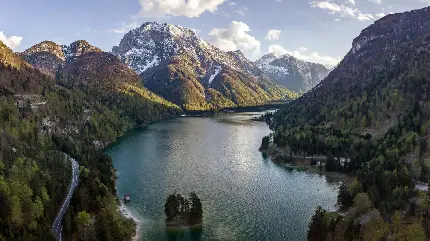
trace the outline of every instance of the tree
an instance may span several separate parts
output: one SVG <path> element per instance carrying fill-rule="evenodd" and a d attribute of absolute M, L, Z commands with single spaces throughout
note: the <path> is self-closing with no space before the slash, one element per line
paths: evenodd
<path fill-rule="evenodd" d="M 199 198 L 195 192 L 194 191 L 189 194 L 191 205 L 191 219 L 195 221 L 201 221 L 203 213 L 202 204 Z"/>
<path fill-rule="evenodd" d="M 406 228 L 401 230 L 398 234 L 397 236 L 398 240 L 404 240 L 419 241 L 423 241 L 427 240 L 426 237 L 425 231 L 424 230 L 420 223 L 415 223 L 408 225 Z"/>
<path fill-rule="evenodd" d="M 79 236 L 81 240 L 95 240 L 95 232 L 93 224 L 91 215 L 85 211 L 82 211 L 76 214 L 75 220 L 77 227 Z"/>
<path fill-rule="evenodd" d="M 326 210 L 322 209 L 320 205 L 315 212 L 313 216 L 309 225 L 307 236 L 307 240 L 312 241 L 325 241 L 328 232 L 327 229 L 327 222 L 325 218 Z"/>
<path fill-rule="evenodd" d="M 362 240 L 377 241 L 381 240 L 388 235 L 389 231 L 389 228 L 388 223 L 386 223 L 377 210 L 373 210 L 370 215 L 370 220 L 368 220 L 364 223 L 360 229 Z"/>
<path fill-rule="evenodd" d="M 338 205 L 343 209 L 349 208 L 352 204 L 353 202 L 353 198 L 349 191 L 347 186 L 346 183 L 342 183 L 339 189 L 337 200 Z"/>
<path fill-rule="evenodd" d="M 202 221 L 202 215 L 203 211 L 202 208 L 202 204 L 196 193 L 194 191 L 189 194 L 188 199 L 179 194 L 175 193 L 169 196 L 166 201 L 165 205 L 165 209 L 166 221 L 169 225 L 191 225 L 199 223 Z"/>
<path fill-rule="evenodd" d="M 260 149 L 262 151 L 267 150 L 269 146 L 270 142 L 270 140 L 269 136 L 265 136 L 264 138 L 263 136 L 262 143 Z"/>
<path fill-rule="evenodd" d="M 173 220 L 179 215 L 180 211 L 180 203 L 179 201 L 182 196 L 179 194 L 174 193 L 174 194 L 169 195 L 169 196 L 166 201 L 165 205 L 165 209 L 166 221 L 171 221 Z"/>

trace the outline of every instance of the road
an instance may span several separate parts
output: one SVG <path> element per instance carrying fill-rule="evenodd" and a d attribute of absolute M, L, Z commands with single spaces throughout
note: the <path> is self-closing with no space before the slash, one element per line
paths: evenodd
<path fill-rule="evenodd" d="M 74 191 L 78 184 L 79 176 L 79 166 L 75 159 L 71 158 L 69 155 L 65 154 L 66 158 L 71 161 L 72 165 L 72 181 L 68 191 L 68 193 L 56 217 L 52 226 L 52 230 L 56 236 L 57 240 L 62 240 L 62 219 L 68 208 Z"/>

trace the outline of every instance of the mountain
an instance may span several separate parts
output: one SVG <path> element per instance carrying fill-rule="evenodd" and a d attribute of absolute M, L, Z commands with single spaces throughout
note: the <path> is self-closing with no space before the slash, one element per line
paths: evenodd
<path fill-rule="evenodd" d="M 300 116 L 304 119 L 311 119 L 314 124 L 329 123 L 350 129 L 368 129 L 372 127 L 373 131 L 386 130 L 381 128 L 388 122 L 392 123 L 396 121 L 397 115 L 403 113 L 408 107 L 409 103 L 427 101 L 427 80 L 430 38 L 427 32 L 429 19 L 427 8 L 400 14 L 389 14 L 362 31 L 360 35 L 353 40 L 351 49 L 335 69 L 314 89 L 297 100 L 289 106 L 290 115 Z M 362 125 L 361 120 L 362 116 L 354 115 L 363 111 L 369 125 Z"/>
<path fill-rule="evenodd" d="M 51 41 L 44 41 L 31 47 L 23 52 L 18 54 L 20 57 L 44 73 L 49 75 L 54 76 L 59 68 L 63 66 L 64 64 L 72 61 L 81 55 L 85 53 L 92 52 L 103 52 L 100 49 L 91 45 L 87 42 L 83 40 L 79 40 L 72 43 L 68 46 L 64 45 L 59 45 Z"/>
<path fill-rule="evenodd" d="M 34 93 L 41 93 L 46 86 L 53 85 L 54 81 L 53 79 L 46 76 L 39 71 L 33 68 L 27 63 L 20 58 L 10 49 L 4 44 L 0 40 L 0 67 L 1 71 L 0 78 L 0 94 L 5 95 L 10 95 L 20 93 L 25 93 L 29 94 Z"/>
<path fill-rule="evenodd" d="M 225 107 L 257 105 L 271 101 L 294 97 L 293 93 L 279 86 L 265 77 L 255 64 L 245 58 L 241 51 L 225 52 L 196 37 L 195 33 L 189 29 L 179 26 L 149 22 L 136 29 L 132 30 L 124 36 L 119 45 L 113 48 L 112 52 L 143 78 L 145 87 L 157 94 L 188 110 L 199 110 L 216 109 Z"/>
<path fill-rule="evenodd" d="M 171 107 L 174 109 L 179 107 L 171 103 L 160 97 L 143 87 L 139 76 L 124 64 L 115 56 L 109 53 L 101 52 L 90 52 L 77 57 L 74 61 L 68 62 L 59 73 L 64 78 L 61 78 L 61 82 L 67 86 L 80 86 L 86 88 L 94 88 L 98 91 L 103 91 L 107 93 L 112 93 L 133 95 L 147 100 L 156 104 L 164 105 L 164 108 Z"/>
<path fill-rule="evenodd" d="M 271 124 L 275 131 L 271 138 L 265 138 L 264 147 L 271 141 L 267 150 L 280 161 L 290 161 L 284 156 L 325 156 L 324 164 L 327 171 L 335 171 L 350 174 L 356 179 L 352 182 L 342 185 L 339 192 L 338 203 L 343 215 L 324 211 L 319 207 L 312 220 L 308 234 L 308 240 L 367 240 L 389 238 L 408 240 L 429 240 L 430 214 L 428 207 L 428 194 L 415 189 L 415 181 L 429 182 L 430 151 L 428 147 L 430 132 L 430 7 L 408 12 L 387 15 L 366 28 L 353 41 L 351 49 L 339 64 L 320 84 L 273 116 Z"/>
<path fill-rule="evenodd" d="M 80 170 L 79 181 L 70 203 L 66 204 L 67 212 L 63 218 L 61 232 L 63 237 L 80 237 L 83 233 L 77 217 L 83 217 L 90 221 L 85 224 L 85 239 L 94 240 L 131 240 L 136 233 L 135 223 L 122 216 L 117 208 L 115 183 L 116 175 L 110 158 L 104 154 L 103 148 L 130 129 L 146 125 L 152 122 L 176 116 L 180 113 L 180 108 L 161 98 L 143 87 L 139 76 L 122 63 L 113 54 L 97 52 L 80 44 L 73 45 L 68 48 L 60 48 L 51 42 L 45 42 L 26 56 L 41 53 L 61 60 L 55 79 L 26 62 L 0 41 L 0 227 L 0 240 L 55 240 L 52 226 L 68 192 L 72 177 L 72 167 L 64 154 L 69 155 L 78 161 Z M 44 66 L 36 61 L 35 66 Z"/>
<path fill-rule="evenodd" d="M 264 72 L 264 74 L 276 82 L 293 91 L 303 93 L 311 89 L 327 76 L 330 70 L 320 64 L 302 61 L 287 54 L 279 57 L 272 53 L 263 56 L 254 63 Z"/>

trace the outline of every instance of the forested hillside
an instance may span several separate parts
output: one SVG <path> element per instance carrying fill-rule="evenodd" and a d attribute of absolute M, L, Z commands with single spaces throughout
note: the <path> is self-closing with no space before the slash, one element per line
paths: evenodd
<path fill-rule="evenodd" d="M 429 93 L 430 89 L 430 8 L 398 14 L 391 14 L 377 21 L 366 29 L 354 40 L 352 48 L 340 63 L 319 86 L 292 103 L 273 117 L 272 126 L 275 130 L 273 137 L 273 145 L 269 147 L 275 153 L 279 151 L 293 155 L 315 155 L 327 157 L 325 168 L 330 171 L 345 172 L 357 178 L 353 183 L 342 187 L 338 197 L 342 215 L 318 209 L 312 221 L 308 235 L 309 240 L 384 240 L 388 237 L 398 240 L 425 240 L 430 238 L 430 220 L 427 194 L 415 189 L 414 181 L 418 180 L 428 182 L 429 166 L 428 138 L 430 123 Z"/>
<path fill-rule="evenodd" d="M 64 219 L 63 236 L 71 240 L 130 240 L 134 235 L 135 227 L 132 221 L 124 219 L 117 210 L 115 186 L 115 172 L 110 158 L 98 151 L 131 128 L 144 125 L 153 121 L 174 116 L 180 112 L 179 108 L 143 88 L 140 84 L 135 84 L 137 75 L 124 73 L 129 70 L 120 64 L 116 58 L 108 54 L 102 54 L 77 56 L 58 75 L 56 80 L 25 63 L 8 48 L 0 42 L 0 134 L 0 240 L 55 240 L 50 229 L 62 201 L 65 197 L 71 177 L 71 166 L 64 156 L 65 152 L 79 161 L 81 173 L 78 187 L 75 192 L 69 209 Z M 83 66 L 90 66 L 93 70 L 86 76 L 74 74 Z M 85 82 L 89 78 L 93 82 Z"/>

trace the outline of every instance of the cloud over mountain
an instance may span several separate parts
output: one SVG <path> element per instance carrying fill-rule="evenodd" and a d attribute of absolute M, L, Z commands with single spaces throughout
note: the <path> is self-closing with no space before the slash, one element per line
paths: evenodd
<path fill-rule="evenodd" d="M 207 11 L 211 12 L 215 12 L 219 5 L 223 4 L 226 0 L 139 0 L 139 4 L 141 5 L 141 9 L 139 15 L 143 17 L 160 17 L 168 15 L 175 16 L 182 16 L 190 18 L 194 18 L 198 17 L 203 13 Z"/>
<path fill-rule="evenodd" d="M 327 56 L 320 55 L 318 52 L 312 52 L 308 51 L 308 49 L 304 47 L 302 47 L 298 50 L 290 50 L 286 49 L 280 45 L 276 44 L 273 44 L 269 46 L 269 53 L 272 53 L 279 57 L 280 56 L 287 54 L 292 56 L 298 59 L 306 61 L 315 63 L 319 63 L 331 68 L 332 67 L 336 65 L 340 62 L 340 58 L 338 58 Z"/>
<path fill-rule="evenodd" d="M 229 28 L 216 28 L 212 30 L 209 34 L 211 38 L 210 42 L 221 49 L 225 51 L 230 51 L 241 50 L 247 52 L 247 51 L 257 53 L 259 53 L 261 44 L 257 39 L 249 34 L 251 30 L 248 25 L 243 22 L 232 21 L 228 27 Z"/>
<path fill-rule="evenodd" d="M 275 30 L 271 29 L 273 30 L 269 30 L 266 37 L 266 40 L 278 40 L 280 38 L 281 30 Z"/>
<path fill-rule="evenodd" d="M 23 37 L 17 36 L 13 36 L 7 37 L 2 30 L 1 32 L 0 30 L 0 41 L 1 41 L 7 46 L 12 49 L 14 49 L 20 45 L 23 39 Z"/>

